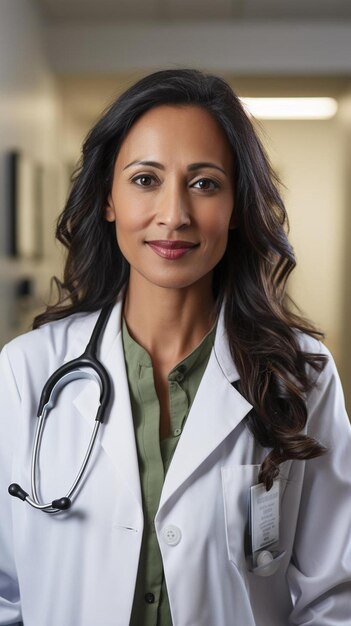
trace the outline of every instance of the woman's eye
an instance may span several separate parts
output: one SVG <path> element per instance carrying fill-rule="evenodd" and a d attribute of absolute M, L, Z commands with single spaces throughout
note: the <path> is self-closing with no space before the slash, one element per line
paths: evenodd
<path fill-rule="evenodd" d="M 199 180 L 192 186 L 199 185 L 199 187 L 197 188 L 207 191 L 211 191 L 218 188 L 220 186 L 216 182 L 210 179 L 206 178 L 203 178 Z"/>
<path fill-rule="evenodd" d="M 135 182 L 138 186 L 142 186 L 147 187 L 151 186 L 152 182 L 155 179 L 150 175 L 141 175 L 134 177 L 131 182 Z M 139 181 L 141 182 L 136 182 Z"/>

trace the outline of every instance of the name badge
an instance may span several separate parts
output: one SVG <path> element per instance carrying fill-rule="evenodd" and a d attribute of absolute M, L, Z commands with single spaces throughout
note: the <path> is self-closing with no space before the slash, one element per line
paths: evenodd
<path fill-rule="evenodd" d="M 280 500 L 280 479 L 275 479 L 272 488 L 267 492 L 265 487 L 262 483 L 255 485 L 250 488 L 250 508 L 249 525 L 251 540 L 251 552 L 254 558 L 256 552 L 269 546 L 276 547 L 279 543 L 279 530 L 280 512 L 279 508 Z"/>

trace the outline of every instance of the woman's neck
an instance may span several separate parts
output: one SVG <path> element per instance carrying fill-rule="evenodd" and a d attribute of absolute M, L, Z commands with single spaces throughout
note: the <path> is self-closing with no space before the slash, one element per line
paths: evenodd
<path fill-rule="evenodd" d="M 197 283 L 186 288 L 163 288 L 151 283 L 140 277 L 131 275 L 125 297 L 123 314 L 130 332 L 133 337 L 150 355 L 153 361 L 162 367 L 172 366 L 180 361 L 196 347 L 210 330 L 215 322 L 215 304 L 212 293 L 212 276 L 205 277 Z"/>

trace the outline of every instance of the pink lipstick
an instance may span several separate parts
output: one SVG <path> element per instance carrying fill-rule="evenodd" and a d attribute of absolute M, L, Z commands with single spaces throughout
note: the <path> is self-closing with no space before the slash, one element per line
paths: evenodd
<path fill-rule="evenodd" d="M 192 249 L 198 245 L 192 242 L 179 240 L 175 241 L 171 240 L 157 240 L 145 242 L 159 255 L 164 258 L 171 260 L 175 260 L 190 252 Z"/>

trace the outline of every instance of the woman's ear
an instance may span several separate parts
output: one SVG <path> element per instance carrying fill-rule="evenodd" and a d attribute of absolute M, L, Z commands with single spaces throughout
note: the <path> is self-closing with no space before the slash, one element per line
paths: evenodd
<path fill-rule="evenodd" d="M 105 219 L 109 222 L 114 222 L 115 220 L 115 212 L 114 207 L 112 201 L 111 195 L 109 195 L 106 206 L 105 207 L 104 215 Z"/>

